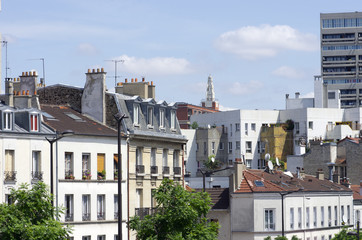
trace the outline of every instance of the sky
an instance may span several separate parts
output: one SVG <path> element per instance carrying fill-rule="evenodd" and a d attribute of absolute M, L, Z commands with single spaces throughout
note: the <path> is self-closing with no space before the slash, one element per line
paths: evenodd
<path fill-rule="evenodd" d="M 361 11 L 362 3 L 356 0 L 350 0 L 347 5 L 335 0 L 302 1 L 278 0 L 274 1 L 266 0 L 255 1 L 233 0 L 220 1 L 212 0 L 185 0 L 181 1 L 153 0 L 2 0 L 0 16 L 0 32 L 3 40 L 7 41 L 7 49 L 8 77 L 19 77 L 22 72 L 35 70 L 41 78 L 44 70 L 40 58 L 44 59 L 46 85 L 63 84 L 83 87 L 86 79 L 85 74 L 88 69 L 104 68 L 107 73 L 106 83 L 109 90 L 114 91 L 115 62 L 110 60 L 123 60 L 117 63 L 117 72 L 118 80 L 145 77 L 146 81 L 152 81 L 156 87 L 156 101 L 163 100 L 169 103 L 176 102 L 185 102 L 196 105 L 206 98 L 207 79 L 210 74 L 213 78 L 215 95 L 222 109 L 285 109 L 285 93 L 293 97 L 295 92 L 300 92 L 301 97 L 313 97 L 314 75 L 320 75 L 320 13 L 347 12 Z M 5 47 L 2 51 L 2 79 L 5 79 Z M 0 85 L 3 91 L 4 83 Z"/>

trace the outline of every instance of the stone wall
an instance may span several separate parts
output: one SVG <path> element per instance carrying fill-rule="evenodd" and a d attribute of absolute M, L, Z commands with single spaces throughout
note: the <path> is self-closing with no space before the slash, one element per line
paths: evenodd
<path fill-rule="evenodd" d="M 83 91 L 84 90 L 80 88 L 76 88 L 65 86 L 49 86 L 51 87 L 42 88 L 38 90 L 38 93 L 40 105 L 41 104 L 66 105 L 79 112 L 81 112 L 81 100 Z"/>

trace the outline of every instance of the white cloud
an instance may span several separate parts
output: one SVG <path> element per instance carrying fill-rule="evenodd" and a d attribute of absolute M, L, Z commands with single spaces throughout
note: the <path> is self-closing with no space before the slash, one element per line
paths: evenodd
<path fill-rule="evenodd" d="M 233 95 L 247 95 L 255 92 L 264 86 L 263 85 L 261 82 L 257 81 L 251 81 L 247 83 L 234 82 L 228 90 L 229 93 Z"/>
<path fill-rule="evenodd" d="M 78 53 L 83 54 L 81 55 L 86 55 L 91 56 L 89 55 L 94 55 L 98 54 L 99 51 L 98 50 L 95 46 L 89 43 L 82 43 L 78 45 L 77 49 Z"/>
<path fill-rule="evenodd" d="M 287 66 L 281 66 L 272 72 L 273 75 L 281 77 L 295 79 L 302 78 L 306 75 L 303 72 L 291 67 Z"/>
<path fill-rule="evenodd" d="M 271 57 L 277 55 L 280 51 L 285 50 L 308 51 L 313 51 L 318 50 L 318 39 L 314 34 L 302 33 L 295 29 L 287 25 L 277 25 L 273 26 L 267 25 L 262 25 L 260 26 L 246 26 L 234 31 L 231 31 L 221 34 L 216 41 L 215 45 L 221 51 L 238 55 L 243 58 L 251 60 L 266 57 Z"/>
<path fill-rule="evenodd" d="M 130 57 L 132 56 L 123 55 L 116 58 L 120 60 L 124 60 L 123 64 L 120 65 L 121 70 L 130 73 L 141 75 L 151 76 L 172 75 L 181 75 L 191 73 L 192 71 L 190 64 L 187 60 L 183 58 L 165 57 L 144 58 Z"/>

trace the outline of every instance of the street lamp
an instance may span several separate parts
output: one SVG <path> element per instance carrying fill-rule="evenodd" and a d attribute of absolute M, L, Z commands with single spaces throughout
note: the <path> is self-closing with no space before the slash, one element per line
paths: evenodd
<path fill-rule="evenodd" d="M 118 134 L 118 239 L 122 239 L 122 191 L 121 183 L 122 181 L 122 174 L 121 155 L 121 123 L 124 118 L 128 118 L 129 117 L 124 114 L 122 114 L 118 112 L 118 113 L 114 115 L 115 119 L 117 120 Z"/>
<path fill-rule="evenodd" d="M 54 193 L 53 180 L 53 143 L 56 142 L 62 138 L 68 136 L 72 135 L 75 133 L 71 130 L 67 130 L 58 135 L 56 132 L 56 136 L 51 139 L 49 139 L 46 137 L 45 136 L 46 140 L 50 143 L 50 184 L 51 194 L 52 206 L 53 204 L 53 197 Z"/>
<path fill-rule="evenodd" d="M 281 203 L 282 205 L 281 204 L 282 212 L 282 234 L 283 238 L 285 234 L 284 231 L 284 196 L 288 195 L 292 193 L 302 191 L 303 189 L 301 188 L 296 191 L 281 192 L 277 192 L 281 195 L 281 201 L 282 199 Z"/>
<path fill-rule="evenodd" d="M 360 231 L 359 223 L 360 223 L 358 219 L 357 221 L 357 232 L 348 232 L 347 235 L 352 236 L 357 236 L 357 240 L 360 240 L 360 236 L 359 231 L 360 233 L 359 229 Z"/>

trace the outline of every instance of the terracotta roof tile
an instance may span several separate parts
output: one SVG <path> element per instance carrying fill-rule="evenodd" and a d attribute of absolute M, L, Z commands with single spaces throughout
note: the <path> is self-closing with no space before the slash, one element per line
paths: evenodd
<path fill-rule="evenodd" d="M 360 195 L 360 186 L 358 185 L 351 185 L 351 188 L 353 192 L 353 199 L 356 200 L 362 200 L 362 195 Z"/>

